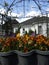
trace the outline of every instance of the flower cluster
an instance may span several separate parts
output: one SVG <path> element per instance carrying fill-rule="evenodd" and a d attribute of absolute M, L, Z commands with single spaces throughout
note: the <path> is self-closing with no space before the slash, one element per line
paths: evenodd
<path fill-rule="evenodd" d="M 45 51 L 49 50 L 49 39 L 46 37 L 42 35 L 32 36 L 30 36 L 26 34 L 22 36 L 21 37 L 19 33 L 15 36 L 17 37 L 10 37 L 4 38 L 0 38 L 0 51 L 6 51 L 4 52 L 12 50 L 18 50 L 24 52 L 28 52 L 34 49 L 42 50 Z"/>
<path fill-rule="evenodd" d="M 33 36 L 25 35 L 21 37 L 20 36 L 16 36 L 17 40 L 17 45 L 16 43 L 17 47 L 17 50 L 24 52 L 27 52 L 33 49 L 34 49 L 34 38 L 36 37 Z"/>
<path fill-rule="evenodd" d="M 36 40 L 36 45 L 37 49 L 44 50 L 42 51 L 47 50 L 48 50 L 48 47 L 49 43 L 48 38 L 42 35 L 37 35 L 39 36 L 36 36 L 35 42 Z"/>
<path fill-rule="evenodd" d="M 4 42 L 4 39 L 2 38 L 0 38 L 0 50 L 2 50 Z"/>

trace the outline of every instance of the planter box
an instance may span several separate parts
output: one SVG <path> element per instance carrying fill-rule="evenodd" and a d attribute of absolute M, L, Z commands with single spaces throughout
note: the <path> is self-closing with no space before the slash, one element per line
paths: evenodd
<path fill-rule="evenodd" d="M 17 52 L 18 58 L 18 65 L 37 65 L 37 61 L 36 54 L 34 52 L 36 51 L 32 51 L 25 53 L 23 53 L 19 51 L 15 51 L 16 54 Z"/>
<path fill-rule="evenodd" d="M 17 65 L 18 63 L 18 61 L 17 54 L 16 54 L 11 51 L 9 52 L 0 52 L 0 60 L 2 65 Z"/>
<path fill-rule="evenodd" d="M 37 51 L 37 55 L 38 65 L 49 65 L 49 51 L 43 51 L 37 50 L 36 53 Z"/>

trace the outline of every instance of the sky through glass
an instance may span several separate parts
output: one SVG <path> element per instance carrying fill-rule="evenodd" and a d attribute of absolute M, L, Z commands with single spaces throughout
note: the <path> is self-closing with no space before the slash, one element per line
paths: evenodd
<path fill-rule="evenodd" d="M 12 8 L 13 8 L 12 13 L 11 15 L 16 16 L 17 15 L 19 21 L 22 21 L 26 19 L 27 17 L 29 19 L 31 17 L 40 15 L 42 11 L 43 16 L 44 15 L 48 12 L 49 15 L 49 0 L 15 0 L 16 1 L 14 2 L 13 2 L 14 0 L 1 0 L 0 1 L 0 10 L 1 8 L 0 12 L 1 14 L 1 10 L 4 10 L 4 7 L 2 6 L 1 5 L 4 5 L 4 1 L 6 1 L 9 5 L 9 7 L 12 2 L 15 4 L 14 5 Z"/>

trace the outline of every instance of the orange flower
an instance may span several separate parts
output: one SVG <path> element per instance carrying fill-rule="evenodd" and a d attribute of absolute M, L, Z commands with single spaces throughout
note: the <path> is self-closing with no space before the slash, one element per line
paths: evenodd
<path fill-rule="evenodd" d="M 0 38 L 0 43 L 1 43 L 5 40 L 3 38 Z"/>
<path fill-rule="evenodd" d="M 24 51 L 25 53 L 28 52 L 28 48 L 26 47 L 24 47 Z"/>
<path fill-rule="evenodd" d="M 30 38 L 28 39 L 34 40 L 36 38 L 34 36 L 30 36 Z"/>
<path fill-rule="evenodd" d="M 23 40 L 22 38 L 22 42 L 25 44 L 27 44 L 28 41 L 24 38 Z"/>
<path fill-rule="evenodd" d="M 49 46 L 49 38 L 47 41 L 47 45 Z"/>

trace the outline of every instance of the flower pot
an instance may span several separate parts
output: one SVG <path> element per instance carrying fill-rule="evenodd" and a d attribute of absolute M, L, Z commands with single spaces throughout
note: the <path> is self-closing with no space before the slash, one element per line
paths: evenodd
<path fill-rule="evenodd" d="M 4 65 L 17 65 L 18 63 L 18 61 L 17 54 L 16 54 L 12 52 L 0 52 L 0 56 L 1 64 Z"/>
<path fill-rule="evenodd" d="M 0 61 L 0 65 L 2 65 L 1 60 Z"/>
<path fill-rule="evenodd" d="M 18 51 L 16 51 L 14 52 L 18 54 L 18 65 L 37 65 L 37 61 L 36 54 L 34 52 L 36 51 L 32 51 L 25 53 Z"/>
<path fill-rule="evenodd" d="M 9 65 L 9 61 L 8 56 L 11 55 L 11 52 L 0 52 L 0 60 L 2 65 Z"/>
<path fill-rule="evenodd" d="M 49 65 L 49 51 L 43 51 L 37 50 L 37 53 L 38 65 Z"/>
<path fill-rule="evenodd" d="M 18 58 L 17 54 L 13 53 L 13 54 L 9 56 L 9 61 L 10 65 L 18 65 Z"/>

